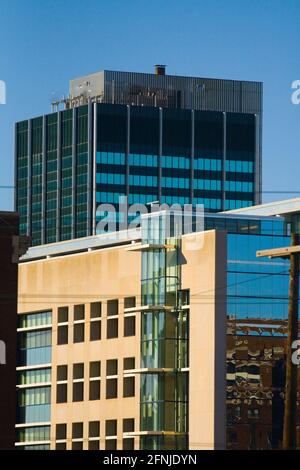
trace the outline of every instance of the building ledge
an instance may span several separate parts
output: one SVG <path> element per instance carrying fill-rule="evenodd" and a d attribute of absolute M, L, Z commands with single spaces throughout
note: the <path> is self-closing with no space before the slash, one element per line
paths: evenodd
<path fill-rule="evenodd" d="M 17 328 L 17 332 L 19 333 L 20 332 L 34 331 L 39 330 L 50 329 L 52 328 L 52 324 L 47 324 L 43 325 L 31 326 L 27 327 Z"/>
<path fill-rule="evenodd" d="M 153 244 L 147 243 L 149 244 L 136 243 L 132 243 L 132 245 L 124 250 L 129 251 L 138 251 L 142 252 L 155 250 L 158 249 L 174 249 L 176 248 L 175 245 L 171 244 Z"/>
<path fill-rule="evenodd" d="M 158 305 L 148 305 L 144 306 L 132 307 L 124 309 L 124 313 L 144 312 L 159 311 L 171 311 L 175 309 L 175 307 L 174 306 Z"/>
<path fill-rule="evenodd" d="M 17 428 L 30 427 L 49 426 L 51 425 L 51 422 L 31 422 L 33 423 L 27 422 L 29 423 L 21 423 L 15 424 L 16 429 Z"/>
<path fill-rule="evenodd" d="M 129 369 L 125 371 L 124 370 L 124 375 L 130 375 L 144 373 L 154 373 L 152 374 L 159 373 L 171 373 L 177 371 L 177 369 L 171 368 L 138 368 L 134 369 Z"/>
<path fill-rule="evenodd" d="M 43 364 L 33 365 L 17 366 L 16 369 L 18 371 L 27 370 L 31 370 L 45 368 L 51 368 L 52 366 L 52 364 L 50 363 L 47 363 Z"/>
<path fill-rule="evenodd" d="M 135 431 L 133 432 L 129 432 L 123 433 L 123 437 L 127 437 L 144 436 L 182 436 L 188 434 L 183 432 L 167 431 Z"/>
<path fill-rule="evenodd" d="M 17 384 L 16 387 L 18 389 L 29 388 L 42 387 L 51 386 L 51 382 L 42 382 L 40 383 L 22 384 Z"/>
<path fill-rule="evenodd" d="M 23 446 L 40 445 L 46 445 L 51 444 L 50 440 L 46 440 L 48 441 L 33 441 L 17 442 L 16 441 L 15 446 Z"/>

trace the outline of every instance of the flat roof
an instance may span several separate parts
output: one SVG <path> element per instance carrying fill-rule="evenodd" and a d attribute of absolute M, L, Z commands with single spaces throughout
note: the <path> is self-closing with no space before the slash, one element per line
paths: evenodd
<path fill-rule="evenodd" d="M 249 216 L 247 215 L 260 216 L 271 216 L 291 214 L 300 213 L 300 197 L 294 198 L 277 201 L 272 202 L 264 204 L 257 205 L 244 208 L 226 211 L 219 213 L 220 214 L 231 214 L 242 215 Z"/>
<path fill-rule="evenodd" d="M 74 77 L 69 81 L 73 81 L 89 77 L 94 77 L 100 74 L 110 73 L 123 74 L 128 74 L 146 76 L 153 76 L 158 77 L 158 81 L 163 77 L 168 77 L 176 79 L 181 79 L 179 80 L 185 79 L 208 80 L 206 81 L 212 80 L 217 81 L 236 82 L 240 82 L 252 84 L 263 84 L 263 82 L 258 80 L 233 79 L 231 78 L 210 77 L 199 75 L 184 75 L 173 73 L 169 74 L 167 71 L 167 67 L 165 64 L 164 66 L 162 66 L 166 68 L 165 74 L 160 75 L 154 72 L 156 71 L 148 72 L 132 71 L 124 70 L 102 69 L 97 71 Z"/>
<path fill-rule="evenodd" d="M 64 255 L 88 251 L 131 244 L 141 240 L 141 230 L 139 229 L 133 229 L 125 230 L 86 237 L 62 241 L 54 243 L 41 245 L 30 247 L 26 253 L 20 258 L 20 262 L 30 261 Z"/>

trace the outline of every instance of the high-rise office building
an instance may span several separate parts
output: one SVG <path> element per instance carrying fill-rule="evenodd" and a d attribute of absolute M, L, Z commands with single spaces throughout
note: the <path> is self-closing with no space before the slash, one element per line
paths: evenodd
<path fill-rule="evenodd" d="M 142 216 L 142 229 L 134 233 L 120 232 L 115 238 L 106 234 L 30 248 L 20 264 L 19 291 L 19 339 L 17 448 L 116 449 L 185 449 L 218 448 L 226 445 L 229 449 L 261 449 L 280 448 L 282 439 L 284 392 L 284 370 L 288 301 L 289 264 L 287 260 L 256 259 L 256 250 L 286 246 L 290 230 L 299 231 L 300 199 L 216 214 L 206 214 L 202 243 L 190 248 L 191 238 L 176 231 L 164 239 L 164 225 L 156 222 L 143 226 L 145 220 L 161 220 L 161 215 Z M 225 439 L 225 397 L 227 438 Z M 227 368 L 227 381 L 225 385 L 225 357 Z M 224 337 L 227 330 L 227 346 Z"/>
<path fill-rule="evenodd" d="M 261 185 L 262 83 L 175 76 L 166 75 L 164 66 L 158 66 L 155 74 L 103 71 L 70 81 L 69 97 L 53 105 L 53 113 L 17 122 L 15 133 L 15 208 L 20 214 L 20 233 L 32 236 L 32 243 L 36 245 L 98 234 L 97 224 L 104 214 L 102 210 L 97 211 L 98 206 L 104 203 L 118 207 L 119 196 L 126 196 L 130 205 L 134 203 L 149 203 L 158 199 L 160 203 L 203 204 L 209 212 L 234 209 L 260 203 Z M 126 222 L 117 215 L 117 224 Z"/>

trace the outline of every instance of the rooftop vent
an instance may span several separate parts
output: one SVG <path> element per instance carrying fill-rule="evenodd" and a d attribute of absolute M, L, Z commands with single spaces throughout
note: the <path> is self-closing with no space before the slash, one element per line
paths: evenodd
<path fill-rule="evenodd" d="M 157 64 L 156 66 L 155 64 L 155 74 L 158 75 L 165 75 L 166 66 L 164 65 Z"/>

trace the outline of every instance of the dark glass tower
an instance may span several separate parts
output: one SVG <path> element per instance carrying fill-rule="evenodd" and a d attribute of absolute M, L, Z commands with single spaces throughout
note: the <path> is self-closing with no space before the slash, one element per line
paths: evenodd
<path fill-rule="evenodd" d="M 97 234 L 97 223 L 104 214 L 96 208 L 103 203 L 114 205 L 117 212 L 117 224 L 122 221 L 118 211 L 119 196 L 127 196 L 129 204 L 157 201 L 169 204 L 204 204 L 207 211 L 212 212 L 249 206 L 260 202 L 262 85 L 258 83 L 146 74 L 105 71 L 71 82 L 71 95 L 64 103 L 65 110 L 57 110 L 50 114 L 17 123 L 15 148 L 16 178 L 15 208 L 20 214 L 20 233 L 32 236 L 32 243 L 36 245 Z"/>

